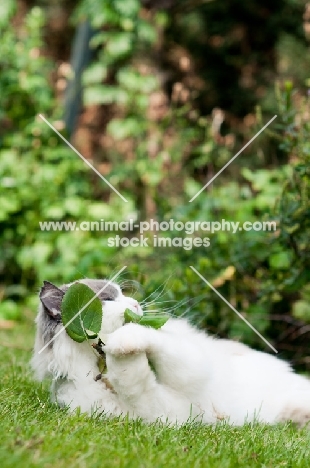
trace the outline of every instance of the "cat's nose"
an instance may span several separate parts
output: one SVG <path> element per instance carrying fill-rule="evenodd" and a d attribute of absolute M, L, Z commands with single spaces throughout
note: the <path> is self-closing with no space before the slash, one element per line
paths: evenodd
<path fill-rule="evenodd" d="M 132 304 L 135 309 L 138 310 L 139 310 L 139 305 L 138 301 L 136 301 L 134 300 Z"/>
<path fill-rule="evenodd" d="M 138 301 L 137 301 L 133 299 L 130 300 L 130 306 L 135 310 L 133 310 L 134 312 L 140 314 L 138 315 L 142 315 L 143 314 L 142 309 Z"/>

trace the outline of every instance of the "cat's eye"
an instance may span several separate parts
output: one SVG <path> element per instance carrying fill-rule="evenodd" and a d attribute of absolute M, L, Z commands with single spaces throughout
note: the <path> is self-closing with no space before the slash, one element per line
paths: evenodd
<path fill-rule="evenodd" d="M 111 297 L 106 297 L 102 300 L 107 301 L 112 301 L 115 300 Z"/>

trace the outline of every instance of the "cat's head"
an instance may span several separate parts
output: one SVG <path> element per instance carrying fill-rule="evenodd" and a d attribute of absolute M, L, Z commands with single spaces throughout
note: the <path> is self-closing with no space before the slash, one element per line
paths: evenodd
<path fill-rule="evenodd" d="M 75 377 L 76 373 L 80 371 L 81 366 L 88 364 L 92 367 L 96 362 L 96 356 L 88 342 L 78 343 L 71 339 L 65 331 L 56 336 L 62 327 L 61 310 L 61 304 L 64 294 L 73 283 L 64 285 L 58 287 L 49 282 L 45 281 L 39 293 L 40 303 L 38 314 L 36 320 L 37 329 L 32 366 L 38 379 L 42 380 L 45 376 L 49 375 L 53 377 Z M 96 294 L 100 292 L 98 296 L 102 304 L 103 316 L 102 320 L 101 333 L 106 334 L 111 333 L 124 324 L 124 313 L 127 308 L 140 315 L 144 314 L 138 302 L 134 299 L 130 297 L 124 296 L 119 286 L 115 283 L 104 280 L 83 279 L 76 282 L 85 284 L 93 290 Z M 42 350 L 46 345 L 46 349 Z"/>

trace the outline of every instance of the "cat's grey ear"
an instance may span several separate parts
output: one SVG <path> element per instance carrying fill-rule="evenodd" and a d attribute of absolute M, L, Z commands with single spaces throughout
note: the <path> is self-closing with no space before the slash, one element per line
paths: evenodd
<path fill-rule="evenodd" d="M 55 285 L 45 280 L 43 283 L 44 284 L 40 291 L 39 296 L 42 303 L 49 316 L 55 320 L 59 321 L 61 316 L 61 304 L 63 297 L 65 293 Z"/>

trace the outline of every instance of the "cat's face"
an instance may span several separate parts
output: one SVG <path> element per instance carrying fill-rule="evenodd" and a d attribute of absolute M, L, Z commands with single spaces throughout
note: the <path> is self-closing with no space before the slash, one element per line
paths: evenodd
<path fill-rule="evenodd" d="M 72 283 L 58 287 L 49 282 L 44 281 L 44 286 L 41 288 L 39 296 L 41 302 L 36 320 L 37 330 L 34 356 L 32 362 L 37 375 L 41 380 L 49 371 L 51 364 L 60 357 L 59 349 L 66 350 L 67 354 L 72 355 L 77 352 L 88 352 L 91 347 L 86 348 L 84 343 L 77 343 L 70 338 L 65 331 L 56 336 L 62 326 L 61 313 L 61 303 L 64 295 Z M 98 296 L 102 304 L 103 318 L 102 317 L 101 335 L 109 334 L 124 325 L 124 313 L 127 308 L 139 315 L 143 315 L 142 309 L 137 301 L 130 297 L 124 296 L 119 286 L 106 280 L 83 279 L 76 282 L 85 284 L 89 287 L 96 293 L 100 293 Z M 41 354 L 40 350 L 52 340 L 53 340 Z"/>
<path fill-rule="evenodd" d="M 142 316 L 143 312 L 138 302 L 134 299 L 130 297 L 124 296 L 119 286 L 114 283 L 110 283 L 106 280 L 101 280 L 83 279 L 76 282 L 83 283 L 93 290 L 96 294 L 99 293 L 98 297 L 102 304 L 103 315 L 102 322 L 101 333 L 106 334 L 111 333 L 124 324 L 124 313 L 127 307 L 137 314 Z M 57 323 L 61 323 L 61 302 L 65 293 L 73 283 L 68 284 L 58 287 L 49 282 L 45 281 L 43 286 L 40 291 L 40 298 L 44 313 L 47 320 Z"/>

